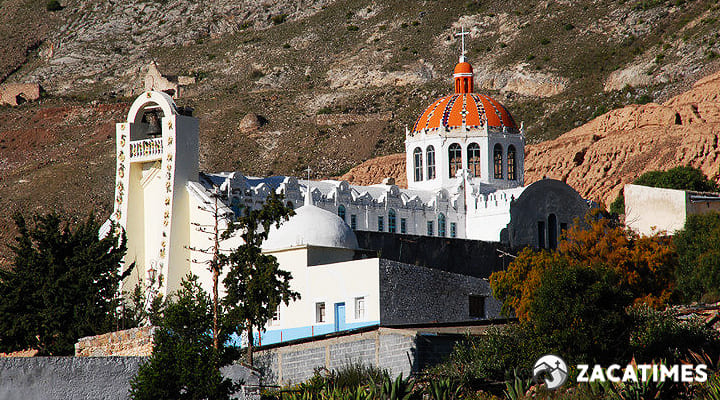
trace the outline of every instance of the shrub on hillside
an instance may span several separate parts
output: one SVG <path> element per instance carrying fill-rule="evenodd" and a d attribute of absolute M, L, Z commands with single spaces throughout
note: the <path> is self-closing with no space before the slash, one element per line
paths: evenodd
<path fill-rule="evenodd" d="M 46 4 L 46 10 L 52 12 L 62 10 L 63 8 L 59 2 L 58 0 L 48 0 Z"/>
<path fill-rule="evenodd" d="M 720 299 L 720 213 L 712 212 L 701 215 L 690 215 L 686 221 L 684 229 L 676 233 L 673 238 L 678 254 L 678 269 L 677 276 L 678 290 L 685 301 L 706 301 L 713 302 Z"/>
<path fill-rule="evenodd" d="M 651 362 L 655 360 L 664 360 L 668 363 L 675 364 L 688 359 L 692 352 L 710 354 L 712 359 L 717 359 L 720 349 L 720 334 L 697 318 L 680 321 L 675 313 L 669 310 L 663 311 L 654 310 L 644 306 L 638 306 L 629 310 L 632 329 L 629 340 L 629 353 L 639 362 Z"/>

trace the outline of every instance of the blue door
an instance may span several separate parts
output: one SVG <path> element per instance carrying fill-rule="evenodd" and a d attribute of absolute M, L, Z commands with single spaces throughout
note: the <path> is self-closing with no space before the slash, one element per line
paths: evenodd
<path fill-rule="evenodd" d="M 346 329 L 345 314 L 345 302 L 341 303 L 335 303 L 334 308 L 334 314 L 335 318 L 334 323 L 334 331 L 340 331 Z"/>

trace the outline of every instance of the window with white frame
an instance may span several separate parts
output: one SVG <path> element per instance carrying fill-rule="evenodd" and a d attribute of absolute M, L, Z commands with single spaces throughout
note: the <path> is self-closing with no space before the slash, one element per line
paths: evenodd
<path fill-rule="evenodd" d="M 316 321 L 317 323 L 321 323 L 326 322 L 326 311 L 325 302 L 320 302 L 316 303 Z"/>
<path fill-rule="evenodd" d="M 414 173 L 414 181 L 423 181 L 423 175 L 422 154 L 422 150 L 418 147 L 413 151 Z"/>
<path fill-rule="evenodd" d="M 355 300 L 355 319 L 358 320 L 363 320 L 365 317 L 365 298 L 363 297 L 356 297 Z"/>
<path fill-rule="evenodd" d="M 449 178 L 454 178 L 458 170 L 462 169 L 462 150 L 459 144 L 454 143 L 449 146 L 448 152 L 449 174 Z"/>
<path fill-rule="evenodd" d="M 271 327 L 272 326 L 276 326 L 280 325 L 280 321 L 281 315 L 280 306 L 278 305 L 277 309 L 276 309 L 270 322 Z"/>
<path fill-rule="evenodd" d="M 435 151 L 433 145 L 427 147 L 426 151 L 427 169 L 427 179 L 430 180 L 436 178 L 435 165 Z"/>

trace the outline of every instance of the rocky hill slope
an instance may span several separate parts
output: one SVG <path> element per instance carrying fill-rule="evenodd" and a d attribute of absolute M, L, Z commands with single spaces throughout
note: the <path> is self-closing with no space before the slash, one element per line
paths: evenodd
<path fill-rule="evenodd" d="M 661 104 L 632 105 L 611 111 L 555 139 L 526 147 L 525 164 L 525 183 L 531 183 L 545 177 L 564 181 L 576 189 L 583 197 L 608 204 L 613 201 L 624 184 L 631 182 L 644 172 L 655 170 L 666 170 L 674 167 L 688 165 L 701 169 L 705 174 L 717 182 L 720 178 L 720 148 L 718 142 L 720 131 L 720 73 L 716 73 L 695 83 L 692 89 Z M 370 160 L 352 169 L 340 178 L 362 185 L 379 183 L 386 177 L 396 178 L 399 185 L 406 185 L 404 154 L 395 154 Z"/>
<path fill-rule="evenodd" d="M 691 165 L 700 169 L 708 176 L 717 182 L 720 163 L 718 141 L 720 130 L 720 74 L 715 74 L 697 82 L 692 89 L 661 104 L 634 105 L 611 111 L 553 140 L 530 146 L 526 150 L 526 180 L 530 182 L 546 177 L 563 180 L 578 190 L 584 197 L 609 203 L 614 199 L 624 184 L 629 183 L 644 172 L 654 170 L 665 170 L 678 166 Z"/>
<path fill-rule="evenodd" d="M 207 171 L 237 170 L 256 175 L 299 174 L 310 165 L 316 178 L 340 175 L 367 159 L 403 151 L 404 130 L 432 100 L 451 91 L 450 71 L 457 60 L 459 45 L 453 34 L 463 28 L 468 30 L 468 57 L 475 67 L 477 88 L 507 105 L 518 121 L 524 121 L 530 143 L 539 143 L 576 128 L 609 110 L 631 104 L 663 102 L 720 66 L 720 6 L 715 0 L 592 0 L 554 1 L 499 0 L 491 3 L 468 0 L 429 1 L 425 0 L 243 0 L 229 3 L 216 0 L 60 0 L 60 10 L 45 0 L 0 0 L 0 83 L 39 82 L 47 91 L 42 101 L 13 108 L 0 106 L 0 245 L 12 236 L 10 215 L 16 211 L 26 212 L 55 210 L 80 216 L 92 209 L 106 216 L 112 204 L 112 124 L 121 120 L 134 96 L 142 89 L 143 71 L 153 60 L 165 74 L 194 76 L 198 83 L 188 86 L 178 104 L 193 106 L 201 122 L 201 169 Z M 244 117 L 256 114 L 263 123 L 247 125 Z M 560 170 L 550 164 L 540 175 Z"/>

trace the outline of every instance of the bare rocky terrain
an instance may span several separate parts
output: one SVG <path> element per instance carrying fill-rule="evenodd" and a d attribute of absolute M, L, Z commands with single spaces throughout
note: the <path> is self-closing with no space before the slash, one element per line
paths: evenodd
<path fill-rule="evenodd" d="M 164 74 L 195 76 L 196 84 L 188 86 L 178 104 L 193 106 L 201 122 L 201 169 L 206 171 L 239 170 L 253 175 L 298 174 L 310 165 L 316 178 L 341 175 L 366 160 L 403 151 L 404 131 L 431 101 L 451 91 L 450 74 L 460 52 L 453 34 L 463 28 L 470 32 L 467 39 L 468 57 L 475 67 L 477 88 L 506 104 L 518 122 L 525 121 L 528 142 L 541 145 L 528 147 L 528 177 L 552 176 L 566 179 L 587 196 L 611 197 L 624 180 L 636 175 L 646 166 L 638 154 L 653 145 L 685 149 L 683 153 L 667 154 L 664 165 L 688 161 L 704 166 L 691 154 L 705 154 L 705 140 L 681 141 L 693 129 L 704 130 L 696 120 L 710 121 L 709 111 L 699 107 L 696 119 L 691 109 L 668 101 L 720 67 L 720 5 L 711 0 L 539 1 L 503 0 L 490 3 L 482 1 L 277 0 L 222 2 L 215 0 L 60 0 L 61 9 L 49 12 L 46 0 L 0 0 L 0 82 L 39 82 L 47 92 L 39 102 L 0 108 L 0 244 L 8 244 L 12 234 L 11 213 L 57 210 L 78 217 L 93 211 L 104 217 L 111 208 L 113 124 L 122 120 L 134 96 L 142 90 L 143 70 L 154 60 Z M 682 115 L 679 126 L 649 125 L 632 128 L 615 121 L 624 118 L 665 118 L 665 113 Z M 554 148 L 551 140 L 575 128 L 594 130 L 601 139 L 588 143 L 576 138 Z M 402 170 L 392 156 L 390 164 L 372 160 L 381 170 L 372 174 L 382 178 Z M 642 146 L 636 148 L 625 133 L 644 128 Z M 583 173 L 603 182 L 580 184 Z M 620 163 L 612 153 L 636 154 Z M 576 166 L 576 153 L 584 151 L 582 161 Z M 8 252 L 0 245 L 0 257 Z"/>

